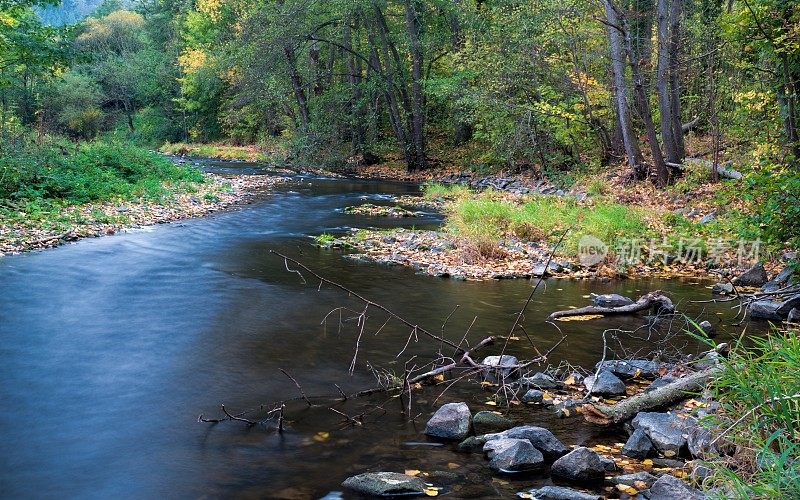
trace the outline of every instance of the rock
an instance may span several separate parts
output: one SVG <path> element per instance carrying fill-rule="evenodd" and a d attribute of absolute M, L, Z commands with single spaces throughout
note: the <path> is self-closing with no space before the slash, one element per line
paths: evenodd
<path fill-rule="evenodd" d="M 551 470 L 552 475 L 564 478 L 569 480 L 583 482 L 602 480 L 605 475 L 605 469 L 599 455 L 594 451 L 585 447 L 578 447 L 557 460 L 553 464 Z"/>
<path fill-rule="evenodd" d="M 800 324 L 800 308 L 795 307 L 795 308 L 790 311 L 787 317 L 787 322 L 796 324 Z"/>
<path fill-rule="evenodd" d="M 716 330 L 712 324 L 706 320 L 698 324 L 700 328 L 708 338 L 714 338 L 717 334 Z"/>
<path fill-rule="evenodd" d="M 475 433 L 479 435 L 506 430 L 514 426 L 514 422 L 506 417 L 490 411 L 478 411 L 473 417 L 472 422 Z"/>
<path fill-rule="evenodd" d="M 775 291 L 787 285 L 794 273 L 794 269 L 788 266 L 787 265 L 784 269 L 762 286 L 762 291 L 766 292 L 770 292 Z"/>
<path fill-rule="evenodd" d="M 543 453 L 547 460 L 553 460 L 566 454 L 569 450 L 560 440 L 547 429 L 541 427 L 527 426 L 519 426 L 499 433 L 483 436 L 489 441 L 499 439 L 526 439 L 530 441 L 533 446 Z"/>
<path fill-rule="evenodd" d="M 563 382 L 564 384 L 569 385 L 579 385 L 584 381 L 585 377 L 581 374 L 577 372 L 573 371 L 567 375 Z"/>
<path fill-rule="evenodd" d="M 658 376 L 658 364 L 652 361 L 641 359 L 635 359 L 633 360 L 621 360 L 605 361 L 597 363 L 595 369 L 606 369 L 610 371 L 615 375 L 623 379 L 632 378 L 636 376 L 640 377 L 653 379 Z"/>
<path fill-rule="evenodd" d="M 601 500 L 603 497 L 596 495 L 587 493 L 565 487 L 557 486 L 546 486 L 536 489 L 532 489 L 528 491 L 532 496 L 534 498 L 540 500 Z"/>
<path fill-rule="evenodd" d="M 527 403 L 541 403 L 545 394 L 541 391 L 536 389 L 530 389 L 522 396 L 522 402 Z"/>
<path fill-rule="evenodd" d="M 341 485 L 345 487 L 366 495 L 381 496 L 391 496 L 407 494 L 423 494 L 426 487 L 425 483 L 419 478 L 393 472 L 374 472 L 360 474 L 346 479 Z"/>
<path fill-rule="evenodd" d="M 791 251 L 783 254 L 781 258 L 785 262 L 789 262 L 797 259 L 797 252 Z"/>
<path fill-rule="evenodd" d="M 595 306 L 602 307 L 619 307 L 635 303 L 633 299 L 617 294 L 604 294 L 602 295 L 597 295 L 593 297 L 592 301 Z"/>
<path fill-rule="evenodd" d="M 707 457 L 711 451 L 711 434 L 710 429 L 695 424 L 687 433 L 687 444 L 689 452 L 692 457 L 701 459 Z"/>
<path fill-rule="evenodd" d="M 583 404 L 582 401 L 572 398 L 568 398 L 554 405 L 553 412 L 560 418 L 564 418 L 578 415 L 578 408 Z"/>
<path fill-rule="evenodd" d="M 783 319 L 781 315 L 776 311 L 783 305 L 779 302 L 768 300 L 760 300 L 749 303 L 748 310 L 752 319 L 760 319 L 778 321 Z"/>
<path fill-rule="evenodd" d="M 482 436 L 470 436 L 458 444 L 459 451 L 466 452 L 474 452 L 482 449 L 486 442 L 486 439 Z"/>
<path fill-rule="evenodd" d="M 612 459 L 601 455 L 600 458 L 601 462 L 603 465 L 605 471 L 608 472 L 612 472 L 616 470 L 617 469 L 615 461 Z"/>
<path fill-rule="evenodd" d="M 613 484 L 620 484 L 630 486 L 639 489 L 645 489 L 640 487 L 635 483 L 643 483 L 649 489 L 657 479 L 657 477 L 645 471 L 636 473 L 628 474 L 613 477 L 609 480 Z"/>
<path fill-rule="evenodd" d="M 525 439 L 502 439 L 498 440 L 488 441 L 484 447 L 484 451 L 487 452 L 490 459 L 489 465 L 492 469 L 503 472 L 519 472 L 524 471 L 539 470 L 544 467 L 544 458 L 541 452 L 532 445 L 531 442 Z"/>
<path fill-rule="evenodd" d="M 733 293 L 735 287 L 730 283 L 726 283 L 720 282 L 715 284 L 712 288 L 712 293 L 718 295 L 728 295 Z"/>
<path fill-rule="evenodd" d="M 703 216 L 698 222 L 700 224 L 706 224 L 715 220 L 716 219 L 716 215 L 712 212 Z"/>
<path fill-rule="evenodd" d="M 562 267 L 560 264 L 551 261 L 547 266 L 543 263 L 539 263 L 534 265 L 531 270 L 531 275 L 535 277 L 539 277 L 548 276 L 554 273 L 558 273 L 562 271 Z"/>
<path fill-rule="evenodd" d="M 644 459 L 648 457 L 653 450 L 653 445 L 650 439 L 642 429 L 636 429 L 629 438 L 622 449 L 621 453 L 626 456 L 637 459 Z"/>
<path fill-rule="evenodd" d="M 626 389 L 625 383 L 608 370 L 602 370 L 595 376 L 586 377 L 584 384 L 588 391 L 595 395 L 604 396 L 611 396 L 626 395 Z"/>
<path fill-rule="evenodd" d="M 650 489 L 650 500 L 699 500 L 707 497 L 699 491 L 690 487 L 685 483 L 679 479 L 669 474 L 664 474 L 654 483 Z"/>
<path fill-rule="evenodd" d="M 484 375 L 488 380 L 496 381 L 499 379 L 506 379 L 512 376 L 512 373 L 517 369 L 513 368 L 509 368 L 518 364 L 518 360 L 515 356 L 507 355 L 500 356 L 488 356 L 483 359 L 482 364 L 492 368 L 484 369 Z"/>
<path fill-rule="evenodd" d="M 750 286 L 759 287 L 763 285 L 769 280 L 766 271 L 762 263 L 757 263 L 743 274 L 733 280 L 733 285 L 744 286 Z"/>
<path fill-rule="evenodd" d="M 670 375 L 666 375 L 656 379 L 645 389 L 645 393 L 664 386 L 677 379 L 671 375 Z"/>
<path fill-rule="evenodd" d="M 719 363 L 725 357 L 717 351 L 710 351 L 701 358 L 693 362 L 691 365 L 695 370 L 703 370 L 715 365 Z"/>
<path fill-rule="evenodd" d="M 687 424 L 683 419 L 671 413 L 645 412 L 640 412 L 632 421 L 632 426 L 636 429 L 642 429 L 658 451 L 659 451 L 666 457 L 676 457 L 686 445 L 687 441 L 684 434 L 687 430 Z"/>
<path fill-rule="evenodd" d="M 781 304 L 776 311 L 777 314 L 783 318 L 788 316 L 792 309 L 800 307 L 800 294 L 792 296 L 783 302 Z"/>
<path fill-rule="evenodd" d="M 463 403 L 449 403 L 442 405 L 428 422 L 425 431 L 427 435 L 446 439 L 463 440 L 470 432 L 472 416 L 467 404 Z"/>
<path fill-rule="evenodd" d="M 654 468 L 664 468 L 679 469 L 683 468 L 686 464 L 684 461 L 675 459 L 668 458 L 654 457 L 652 459 Z"/>
<path fill-rule="evenodd" d="M 519 384 L 525 387 L 531 387 L 544 390 L 549 389 L 555 389 L 559 388 L 563 385 L 551 376 L 543 372 L 539 372 L 530 377 L 524 377 L 519 380 Z"/>

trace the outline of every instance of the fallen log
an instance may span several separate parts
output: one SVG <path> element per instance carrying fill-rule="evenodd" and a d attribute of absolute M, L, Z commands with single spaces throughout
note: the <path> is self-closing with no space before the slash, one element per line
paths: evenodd
<path fill-rule="evenodd" d="M 617 424 L 628 420 L 636 416 L 639 412 L 653 409 L 666 407 L 676 403 L 688 397 L 691 393 L 701 391 L 723 368 L 720 363 L 709 368 L 694 373 L 676 380 L 666 385 L 648 392 L 641 393 L 624 400 L 614 405 L 596 405 L 588 403 L 583 405 L 583 416 L 589 422 L 601 425 Z"/>
<path fill-rule="evenodd" d="M 692 163 L 701 165 L 713 171 L 714 169 L 714 163 L 710 161 L 697 158 L 686 158 L 683 164 L 666 162 L 666 165 L 672 168 L 680 170 L 685 169 L 687 165 Z M 730 165 L 730 161 L 725 163 L 716 165 L 716 169 L 720 177 L 737 180 L 742 179 L 742 173 L 731 168 L 728 168 L 724 165 Z"/>
<path fill-rule="evenodd" d="M 652 308 L 658 313 L 670 313 L 674 312 L 675 308 L 671 300 L 660 291 L 657 290 L 644 295 L 635 302 L 628 305 L 613 307 L 588 306 L 580 308 L 553 312 L 547 319 L 551 321 L 559 318 L 588 315 L 601 315 L 605 316 L 609 315 L 632 314 Z"/>

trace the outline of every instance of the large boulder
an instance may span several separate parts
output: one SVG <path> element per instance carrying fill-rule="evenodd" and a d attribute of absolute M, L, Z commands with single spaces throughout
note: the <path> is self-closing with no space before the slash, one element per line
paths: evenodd
<path fill-rule="evenodd" d="M 585 447 L 579 447 L 555 461 L 551 468 L 551 474 L 566 479 L 579 482 L 584 482 L 602 480 L 605 475 L 605 468 L 598 454 L 594 451 Z"/>
<path fill-rule="evenodd" d="M 687 444 L 686 434 L 688 430 L 688 425 L 685 420 L 671 413 L 645 412 L 640 412 L 632 421 L 632 425 L 634 429 L 643 431 L 654 445 L 656 449 L 666 457 L 674 457 L 678 455 Z"/>
<path fill-rule="evenodd" d="M 608 370 L 602 370 L 595 376 L 588 376 L 584 381 L 585 388 L 594 395 L 605 396 L 617 396 L 626 394 L 626 387 L 624 382 Z"/>
<path fill-rule="evenodd" d="M 473 417 L 472 422 L 475 433 L 479 435 L 506 430 L 514 426 L 514 422 L 511 420 L 497 413 L 489 411 L 478 411 Z"/>
<path fill-rule="evenodd" d="M 605 294 L 594 296 L 592 300 L 593 304 L 598 307 L 619 307 L 632 304 L 634 303 L 634 300 L 624 296 L 617 294 Z"/>
<path fill-rule="evenodd" d="M 760 287 L 766 283 L 769 279 L 763 264 L 757 263 L 742 275 L 733 280 L 733 285 L 744 286 Z"/>
<path fill-rule="evenodd" d="M 595 494 L 591 494 L 565 487 L 548 485 L 540 488 L 535 488 L 528 491 L 533 498 L 540 500 L 601 500 L 602 497 Z"/>
<path fill-rule="evenodd" d="M 390 496 L 418 494 L 419 495 L 423 494 L 426 487 L 425 483 L 421 479 L 404 474 L 392 472 L 374 472 L 370 473 L 363 473 L 346 479 L 341 485 L 362 494 L 381 497 Z"/>
<path fill-rule="evenodd" d="M 596 369 L 605 369 L 610 371 L 615 375 L 623 379 L 627 379 L 635 377 L 639 377 L 653 379 L 658 376 L 659 365 L 653 361 L 642 359 L 636 359 L 632 360 L 609 360 L 596 363 Z"/>
<path fill-rule="evenodd" d="M 527 426 L 520 426 L 498 433 L 484 436 L 487 441 L 502 439 L 525 439 L 531 442 L 532 445 L 544 454 L 545 458 L 550 461 L 554 460 L 566 454 L 569 450 L 560 440 L 547 429 L 541 427 Z"/>
<path fill-rule="evenodd" d="M 781 302 L 766 300 L 760 300 L 749 303 L 748 309 L 750 313 L 750 317 L 754 319 L 760 319 L 776 321 L 780 321 L 784 318 L 778 313 L 778 311 L 782 304 Z"/>
<path fill-rule="evenodd" d="M 515 356 L 507 355 L 492 355 L 484 358 L 481 364 L 488 368 L 484 368 L 484 375 L 488 380 L 496 381 L 506 379 L 512 376 L 516 370 L 515 368 L 511 368 L 518 364 L 518 360 Z"/>
<path fill-rule="evenodd" d="M 500 439 L 489 441 L 484 445 L 484 450 L 490 459 L 489 465 L 492 469 L 503 472 L 516 472 L 537 470 L 541 470 L 544 466 L 544 458 L 541 452 L 534 447 L 527 439 Z"/>
<path fill-rule="evenodd" d="M 527 388 L 534 388 L 542 390 L 561 388 L 563 384 L 548 374 L 541 372 L 539 372 L 531 376 L 524 377 L 519 380 L 520 385 Z"/>
<path fill-rule="evenodd" d="M 650 500 L 701 500 L 707 498 L 704 494 L 697 490 L 688 486 L 688 485 L 679 479 L 669 474 L 664 474 L 650 487 Z"/>
<path fill-rule="evenodd" d="M 466 403 L 448 403 L 441 406 L 427 423 L 425 433 L 430 436 L 446 439 L 459 440 L 463 440 L 470 432 L 472 416 L 470 411 Z"/>
<path fill-rule="evenodd" d="M 621 453 L 626 456 L 637 459 L 645 459 L 653 452 L 653 446 L 652 442 L 646 434 L 643 429 L 636 429 L 631 435 L 623 447 Z"/>

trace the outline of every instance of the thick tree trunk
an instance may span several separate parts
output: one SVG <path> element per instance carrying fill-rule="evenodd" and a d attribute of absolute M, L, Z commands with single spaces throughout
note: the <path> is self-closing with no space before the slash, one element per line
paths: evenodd
<path fill-rule="evenodd" d="M 412 63 L 411 80 L 411 130 L 414 160 L 412 164 L 408 164 L 409 170 L 418 170 L 425 167 L 425 138 L 424 134 L 425 112 L 425 103 L 423 91 L 423 56 L 421 44 L 421 26 L 420 17 L 423 13 L 417 0 L 405 0 L 405 18 Z"/>
<path fill-rule="evenodd" d="M 681 109 L 679 75 L 679 56 L 681 29 L 680 25 L 683 0 L 672 0 L 670 17 L 669 72 L 670 94 L 670 116 L 672 124 L 673 138 L 675 142 L 676 153 L 679 160 L 682 160 L 685 156 L 685 144 L 683 136 L 683 127 L 681 117 Z"/>
<path fill-rule="evenodd" d="M 310 116 L 307 98 L 303 85 L 302 79 L 297 69 L 295 54 L 288 45 L 284 45 L 283 50 L 287 64 L 290 80 L 298 107 L 298 112 L 300 120 L 300 127 L 303 132 L 308 130 L 310 122 Z"/>
<path fill-rule="evenodd" d="M 657 53 L 657 68 L 656 87 L 658 99 L 661 134 L 667 162 L 680 163 L 672 125 L 670 95 L 668 86 L 669 68 L 669 51 L 670 43 L 669 28 L 670 24 L 669 13 L 669 0 L 658 0 L 657 15 L 657 38 L 658 42 Z"/>
<path fill-rule="evenodd" d="M 604 0 L 605 12 L 609 24 L 608 30 L 611 62 L 612 66 L 614 99 L 618 124 L 628 163 L 633 168 L 635 178 L 642 178 L 644 172 L 642 166 L 643 162 L 641 152 L 634 134 L 629 109 L 625 79 L 625 54 L 621 39 L 622 35 L 618 29 L 621 25 L 617 12 L 610 0 Z"/>

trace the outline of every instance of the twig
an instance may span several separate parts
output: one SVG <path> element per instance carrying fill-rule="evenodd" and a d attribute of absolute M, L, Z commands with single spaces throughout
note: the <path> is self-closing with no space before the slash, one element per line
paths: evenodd
<path fill-rule="evenodd" d="M 308 405 L 310 407 L 314 406 L 310 400 L 307 397 L 301 386 L 295 378 L 283 369 L 279 367 L 279 371 L 280 371 L 286 376 L 293 381 L 293 382 L 298 389 L 302 398 Z"/>

